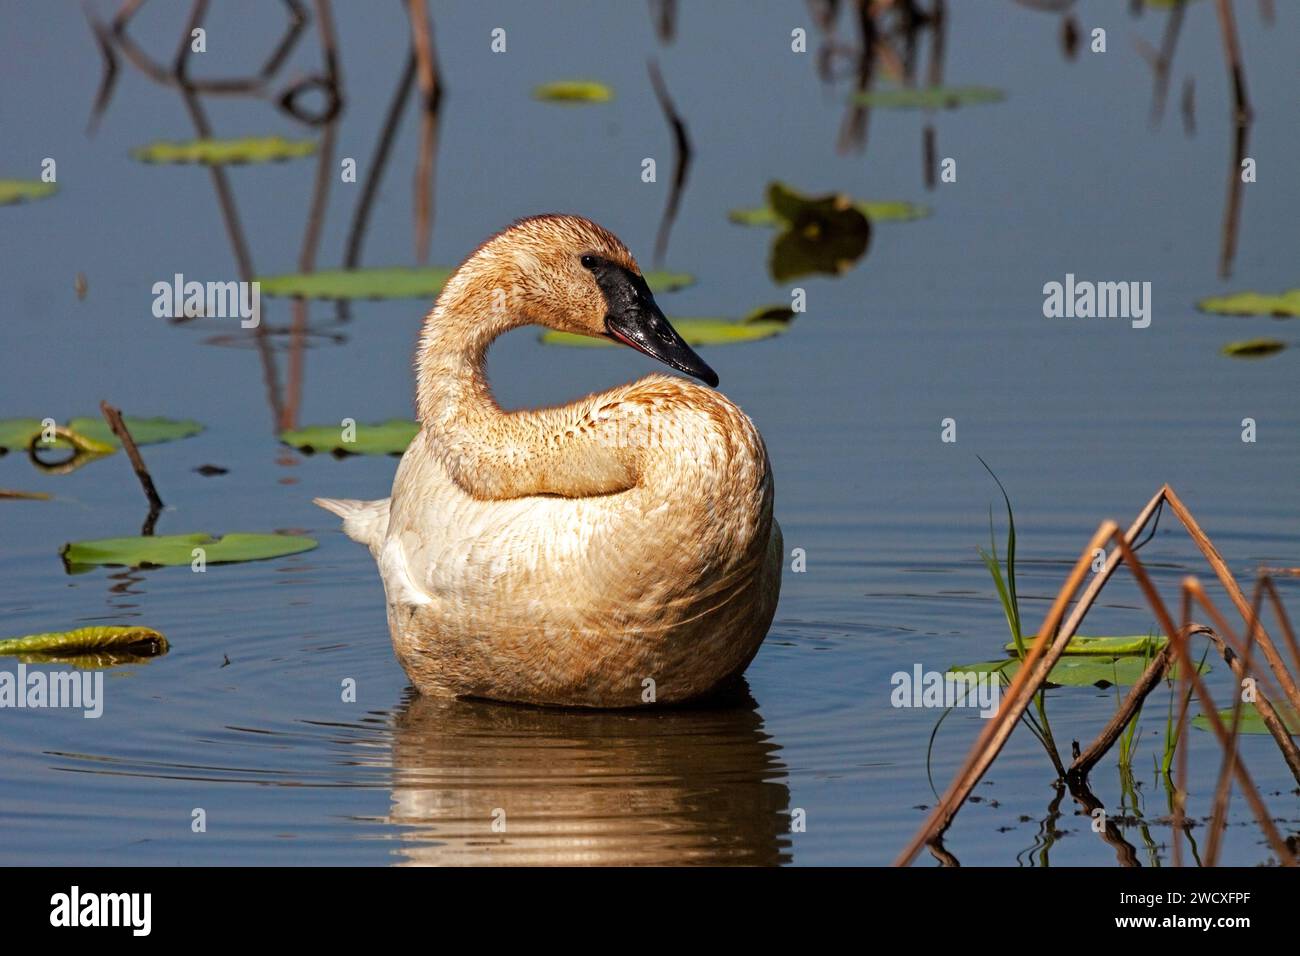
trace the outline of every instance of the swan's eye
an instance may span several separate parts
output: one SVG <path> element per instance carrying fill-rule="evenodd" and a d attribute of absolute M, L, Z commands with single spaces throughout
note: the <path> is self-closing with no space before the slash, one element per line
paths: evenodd
<path fill-rule="evenodd" d="M 581 264 L 586 268 L 590 269 L 595 267 L 597 263 L 596 257 L 588 254 L 583 254 L 580 259 Z"/>

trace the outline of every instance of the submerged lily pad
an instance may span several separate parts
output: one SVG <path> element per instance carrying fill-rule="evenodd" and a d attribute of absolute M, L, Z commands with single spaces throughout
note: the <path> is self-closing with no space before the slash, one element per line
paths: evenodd
<path fill-rule="evenodd" d="M 1138 682 L 1148 663 L 1144 658 L 1137 656 L 1115 656 L 1094 654 L 1064 657 L 1056 663 L 1048 677 L 1049 683 L 1059 686 L 1128 686 Z M 1002 673 L 1012 680 L 1021 665 L 1017 657 L 1002 660 L 952 666 L 948 672 Z M 1210 670 L 1209 664 L 1201 664 L 1199 672 L 1204 673 Z M 1168 672 L 1177 678 L 1177 664 Z"/>
<path fill-rule="evenodd" d="M 1292 318 L 1300 316 L 1300 289 L 1294 289 L 1278 294 L 1267 294 L 1252 292 L 1241 292 L 1224 296 L 1204 298 L 1198 301 L 1197 308 L 1202 311 L 1216 314 L 1238 316 L 1268 316 L 1276 318 Z"/>
<path fill-rule="evenodd" d="M 317 149 L 316 141 L 309 140 L 290 141 L 278 136 L 232 139 L 202 139 L 180 142 L 157 141 L 131 150 L 132 157 L 143 162 L 158 164 L 189 164 L 224 165 L 275 162 L 312 155 Z"/>
<path fill-rule="evenodd" d="M 281 441 L 305 453 L 330 452 L 339 455 L 379 455 L 403 453 L 420 429 L 419 422 L 404 420 L 391 420 L 380 423 L 355 425 L 355 441 L 344 441 L 342 426 L 330 425 L 309 426 L 283 432 L 279 436 Z"/>
<path fill-rule="evenodd" d="M 1253 358 L 1259 358 L 1275 354 L 1287 348 L 1286 343 L 1280 340 L 1268 338 L 1259 338 L 1229 343 L 1222 348 L 1221 353 L 1232 357 Z"/>
<path fill-rule="evenodd" d="M 138 657 L 153 656 L 167 652 L 169 646 L 165 637 L 154 629 L 138 626 L 91 626 L 60 632 L 44 633 L 9 639 L 0 639 L 0 655 L 58 659 L 94 654 L 119 653 Z"/>
<path fill-rule="evenodd" d="M 855 94 L 851 99 L 856 105 L 888 109 L 954 109 L 962 106 L 1000 102 L 1006 95 L 999 89 L 983 86 L 961 86 L 956 87 L 895 88 L 882 90 L 870 90 Z"/>
<path fill-rule="evenodd" d="M 1167 642 L 1167 638 L 1160 636 L 1143 635 L 1133 636 L 1099 637 L 1075 635 L 1068 643 L 1064 651 L 1065 655 L 1094 655 L 1125 656 L 1134 655 L 1141 656 L 1158 652 Z M 1037 636 L 1028 636 L 1024 639 L 1027 647 L 1032 646 Z M 1016 644 L 1012 642 L 1005 645 L 1005 651 L 1016 651 Z"/>
<path fill-rule="evenodd" d="M 0 205 L 6 205 L 48 197 L 57 192 L 57 184 L 35 180 L 22 180 L 0 179 Z"/>
<path fill-rule="evenodd" d="M 931 213 L 930 208 L 925 205 L 903 201 L 863 201 L 853 200 L 852 205 L 872 222 L 908 222 L 928 217 Z M 784 220 L 769 206 L 764 206 L 731 210 L 728 214 L 729 220 L 736 224 L 759 227 L 771 227 L 781 225 Z"/>
<path fill-rule="evenodd" d="M 314 549 L 318 545 L 314 539 L 301 535 L 245 533 L 231 533 L 219 538 L 203 533 L 161 536 L 148 536 L 102 539 L 65 544 L 60 553 L 68 566 L 112 565 L 117 566 L 169 566 L 189 565 L 194 559 L 193 549 L 202 547 L 206 564 L 245 562 L 281 557 Z"/>
<path fill-rule="evenodd" d="M 1240 734 L 1269 734 L 1270 732 L 1255 707 L 1247 705 L 1242 710 L 1239 728 Z M 1300 735 L 1300 715 L 1288 706 L 1275 704 L 1275 709 L 1283 725 L 1291 736 Z M 1192 724 L 1200 730 L 1211 730 L 1209 720 L 1203 713 L 1193 718 Z M 1232 728 L 1232 709 L 1218 710 L 1218 715 L 1225 728 Z"/>
<path fill-rule="evenodd" d="M 258 278 L 262 293 L 269 296 L 287 296 L 311 299 L 387 299 L 430 298 L 438 294 L 453 270 L 440 267 L 383 267 L 373 268 L 325 270 L 309 273 L 284 274 Z M 644 277 L 648 285 L 656 292 L 667 292 L 693 284 L 694 277 L 685 273 L 649 272 Z"/>
<path fill-rule="evenodd" d="M 182 439 L 199 433 L 204 429 L 201 424 L 192 420 L 174 420 L 162 417 L 144 418 L 125 417 L 124 422 L 138 446 Z M 33 418 L 0 420 L 0 450 L 25 450 L 43 431 L 42 420 Z M 103 447 L 84 449 L 108 454 L 122 444 L 102 418 L 78 417 L 70 420 L 66 427 L 75 434 Z M 38 447 L 68 449 L 74 444 L 64 437 L 59 437 L 50 444 L 38 443 Z"/>
<path fill-rule="evenodd" d="M 534 97 L 539 100 L 566 103 L 583 103 L 606 102 L 613 98 L 613 92 L 609 87 L 596 81 L 577 80 L 554 81 L 534 88 Z"/>

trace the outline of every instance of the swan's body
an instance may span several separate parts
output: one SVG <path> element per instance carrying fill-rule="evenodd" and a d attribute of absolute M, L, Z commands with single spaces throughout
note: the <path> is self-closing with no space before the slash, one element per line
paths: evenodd
<path fill-rule="evenodd" d="M 617 238 L 577 217 L 540 217 L 519 223 L 481 246 L 452 276 L 426 322 L 416 362 L 421 430 L 400 460 L 391 498 L 372 502 L 317 500 L 342 517 L 347 534 L 368 546 L 380 567 L 395 652 L 411 680 L 423 692 L 546 704 L 615 707 L 683 701 L 705 695 L 741 673 L 758 650 L 776 609 L 782 561 L 781 534 L 773 515 L 773 481 L 763 442 L 749 419 L 723 395 L 675 376 L 656 375 L 555 408 L 504 413 L 493 401 L 483 372 L 487 345 L 503 330 L 528 323 L 619 338 L 708 380 L 717 378 L 672 331 L 648 294 L 621 287 L 640 279 L 634 262 Z M 584 272 L 596 274 L 590 290 L 600 302 L 582 301 Z"/>

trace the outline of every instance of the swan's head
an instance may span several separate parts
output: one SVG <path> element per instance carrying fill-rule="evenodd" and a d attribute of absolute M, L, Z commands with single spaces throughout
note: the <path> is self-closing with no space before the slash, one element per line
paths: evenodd
<path fill-rule="evenodd" d="M 521 220 L 485 244 L 483 251 L 492 255 L 509 276 L 505 298 L 530 322 L 561 331 L 610 339 L 631 347 L 715 387 L 719 383 L 716 373 L 691 349 L 663 315 L 631 254 L 616 236 L 588 219 L 566 215 L 545 215 Z"/>

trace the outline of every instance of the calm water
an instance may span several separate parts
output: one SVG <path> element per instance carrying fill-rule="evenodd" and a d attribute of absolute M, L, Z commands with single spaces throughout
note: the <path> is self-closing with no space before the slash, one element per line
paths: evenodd
<path fill-rule="evenodd" d="M 437 47 L 445 83 L 431 260 L 450 265 L 515 216 L 553 210 L 585 213 L 617 232 L 648 265 L 670 175 L 671 142 L 643 66 L 654 52 L 695 142 L 695 158 L 664 265 L 697 274 L 697 285 L 660 298 L 668 316 L 737 315 L 789 296 L 766 272 L 771 232 L 730 225 L 727 210 L 759 204 L 767 181 L 932 205 L 928 220 L 876 224 L 867 256 L 842 278 L 804 278 L 809 308 L 780 339 L 703 353 L 768 440 L 787 547 L 806 549 L 807 573 L 787 573 L 775 626 L 748 674 L 748 700 L 688 713 L 588 714 L 419 699 L 392 656 L 374 564 L 310 498 L 387 495 L 394 459 L 301 457 L 279 444 L 260 356 L 232 319 L 179 328 L 151 316 L 151 285 L 178 272 L 206 281 L 239 277 L 207 172 L 133 162 L 132 146 L 195 135 L 180 98 L 125 64 L 96 136 L 84 133 L 101 70 L 96 44 L 76 4 L 6 3 L 0 33 L 0 177 L 34 177 L 44 156 L 58 160 L 58 196 L 0 210 L 0 417 L 92 415 L 103 398 L 134 414 L 198 418 L 203 435 L 143 450 L 166 504 L 158 533 L 303 530 L 321 546 L 298 557 L 244 565 L 65 574 L 57 551 L 67 541 L 138 533 L 145 503 L 121 454 L 62 477 L 39 474 L 20 453 L 0 458 L 0 487 L 51 492 L 54 501 L 0 501 L 0 631 L 14 635 L 98 623 L 143 623 L 169 635 L 170 654 L 107 672 L 104 717 L 52 711 L 0 711 L 0 861 L 11 863 L 383 863 L 602 862 L 889 863 L 932 805 L 925 749 L 938 712 L 890 708 L 891 673 L 998 657 L 1007 629 L 978 555 L 997 493 L 975 456 L 999 472 L 1017 508 L 1025 621 L 1032 629 L 1100 519 L 1129 520 L 1165 480 L 1188 502 L 1234 571 L 1300 563 L 1300 412 L 1295 351 L 1252 363 L 1216 354 L 1229 339 L 1295 334 L 1286 323 L 1202 316 L 1192 305 L 1205 294 L 1295 287 L 1300 193 L 1294 187 L 1297 11 L 1282 3 L 1269 30 L 1252 4 L 1237 4 L 1255 120 L 1248 143 L 1260 180 L 1246 188 L 1233 278 L 1217 276 L 1225 184 L 1233 160 L 1228 95 L 1212 4 L 1192 4 L 1179 42 L 1164 122 L 1150 124 L 1151 68 L 1133 51 L 1135 34 L 1158 46 L 1164 13 L 1132 20 L 1116 2 L 1079 25 L 1108 27 L 1109 53 L 1062 56 L 1059 18 L 1008 5 L 951 4 L 944 80 L 1004 88 L 1007 100 L 934 115 L 938 156 L 958 159 L 958 180 L 926 192 L 921 166 L 924 113 L 873 110 L 865 153 L 835 151 L 850 83 L 822 86 L 810 56 L 789 53 L 790 29 L 811 26 L 804 4 L 684 4 L 673 45 L 659 45 L 643 5 L 561 4 L 550 12 L 492 4 L 434 4 Z M 341 327 L 331 304 L 314 302 L 298 420 L 304 424 L 410 416 L 412 343 L 427 302 L 357 302 Z M 949 834 L 947 848 L 967 865 L 1115 864 L 1068 794 L 1053 810 L 1052 772 L 1036 741 L 1020 730 Z M 363 177 L 409 40 L 398 9 L 336 5 L 346 99 L 334 158 L 356 157 Z M 490 372 L 505 405 L 565 401 L 653 370 L 628 350 L 551 351 L 523 330 L 494 349 Z M 258 273 L 295 271 L 311 195 L 314 160 L 230 170 L 236 202 Z M 1044 319 L 1041 286 L 1070 272 L 1086 279 L 1151 281 L 1155 318 L 1145 331 L 1120 321 Z M 410 107 L 364 245 L 367 265 L 411 264 L 417 123 Z M 216 3 L 195 76 L 254 72 L 280 29 L 279 3 Z M 1124 827 L 1142 862 L 1168 861 L 1167 796 L 1154 771 L 1169 697 L 1162 689 L 1147 704 L 1136 765 L 1139 824 Z M 1053 690 L 1049 705 L 1057 740 L 1088 742 L 1114 709 L 1114 689 Z M 1242 750 L 1284 833 L 1300 831 L 1300 800 L 1269 738 L 1251 737 Z M 308 135 L 264 100 L 205 99 L 218 135 Z M 1087 621 L 1086 633 L 1145 633 L 1156 625 L 1131 585 L 1117 577 Z M 1208 573 L 1169 515 L 1144 553 L 1171 598 L 1182 575 Z M 614 103 L 570 109 L 532 101 L 534 84 L 577 74 L 609 82 Z M 360 185 L 332 182 L 318 263 L 338 265 Z M 942 790 L 981 725 L 959 710 L 938 734 L 932 774 Z M 182 13 L 153 3 L 130 28 L 140 45 L 170 60 Z M 1272 854 L 1237 798 L 1223 859 L 1253 865 Z M 273 87 L 318 68 L 317 39 L 309 31 Z M 1111 808 L 1122 800 L 1113 754 L 1093 774 L 1094 791 Z M 1187 136 L 1177 108 L 1185 76 L 1195 76 L 1196 131 Z M 1218 769 L 1210 736 L 1190 730 L 1191 766 Z M 1194 778 L 1190 812 L 1206 815 L 1214 773 Z M 266 301 L 263 322 L 281 329 L 294 319 L 288 301 Z M 285 337 L 277 336 L 277 388 L 293 394 Z M 644 156 L 659 158 L 659 183 L 639 181 Z M 508 53 L 489 53 L 489 31 L 507 28 Z M 1241 443 L 1242 417 L 1258 421 L 1258 442 Z M 957 443 L 940 442 L 941 419 L 957 420 Z M 190 832 L 193 808 L 206 810 L 207 833 Z M 1300 581 L 1280 583 L 1295 616 Z M 356 704 L 339 699 L 345 678 L 358 684 Z M 210 462 L 230 471 L 204 478 L 192 470 Z M 1227 696 L 1221 665 L 1210 683 Z"/>

